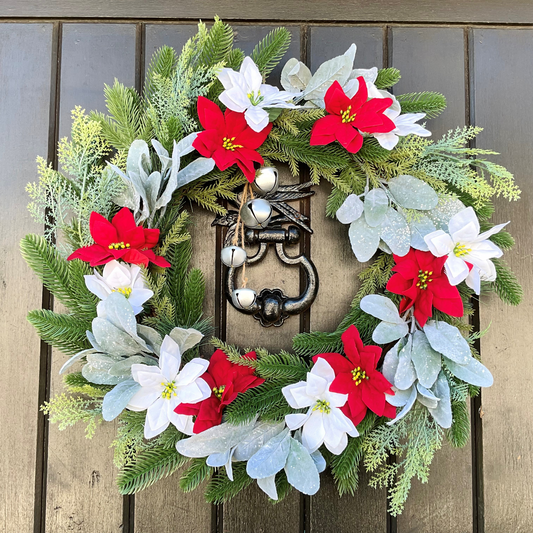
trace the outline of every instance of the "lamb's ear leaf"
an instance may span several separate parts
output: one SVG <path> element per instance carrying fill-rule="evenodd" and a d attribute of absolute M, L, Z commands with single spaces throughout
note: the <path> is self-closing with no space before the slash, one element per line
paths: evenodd
<path fill-rule="evenodd" d="M 313 459 L 307 449 L 299 442 L 296 439 L 290 438 L 290 451 L 288 455 L 285 467 L 288 482 L 301 493 L 309 495 L 317 494 L 320 486 L 320 479 L 318 470 Z"/>
<path fill-rule="evenodd" d="M 111 421 L 115 419 L 126 407 L 131 399 L 137 392 L 140 389 L 141 385 L 132 379 L 128 379 L 118 384 L 104 396 L 102 407 L 102 415 L 104 420 Z"/>

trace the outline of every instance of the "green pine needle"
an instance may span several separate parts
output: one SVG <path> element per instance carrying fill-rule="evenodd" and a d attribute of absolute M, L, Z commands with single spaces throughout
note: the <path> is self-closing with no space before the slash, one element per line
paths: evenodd
<path fill-rule="evenodd" d="M 252 60 L 255 62 L 263 76 L 264 80 L 268 76 L 280 61 L 289 48 L 291 40 L 291 34 L 286 28 L 280 27 L 269 32 L 265 38 L 256 45 L 251 55 Z"/>
<path fill-rule="evenodd" d="M 375 86 L 379 89 L 386 89 L 390 88 L 396 84 L 401 78 L 400 71 L 397 69 L 392 67 L 390 68 L 379 69 L 377 77 L 375 81 Z"/>
<path fill-rule="evenodd" d="M 445 96 L 440 93 L 425 91 L 427 92 L 409 93 L 397 96 L 397 99 L 401 106 L 403 113 L 426 113 L 426 118 L 434 118 L 444 111 L 447 105 Z"/>

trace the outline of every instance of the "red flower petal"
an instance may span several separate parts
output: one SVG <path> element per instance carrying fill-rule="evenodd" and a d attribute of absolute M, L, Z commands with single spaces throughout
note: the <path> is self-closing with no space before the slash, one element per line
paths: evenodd
<path fill-rule="evenodd" d="M 316 365 L 318 358 L 322 358 L 326 360 L 330 365 L 333 369 L 336 375 L 343 372 L 350 372 L 355 367 L 348 359 L 340 354 L 336 353 L 326 353 L 322 354 L 319 354 L 311 358 Z"/>
<path fill-rule="evenodd" d="M 213 102 L 202 96 L 199 95 L 197 105 L 198 116 L 201 124 L 205 130 L 212 129 L 223 129 L 224 125 L 224 116 L 218 106 Z"/>
<path fill-rule="evenodd" d="M 144 256 L 148 258 L 149 261 L 158 266 L 162 268 L 167 268 L 171 266 L 171 265 L 164 257 L 155 255 L 153 251 L 151 250 L 143 250 L 145 251 L 141 252 Z"/>
<path fill-rule="evenodd" d="M 433 297 L 433 306 L 437 309 L 451 316 L 458 317 L 462 317 L 464 314 L 463 302 L 462 302 L 461 298 L 453 299 L 442 299 L 438 297 Z"/>
<path fill-rule="evenodd" d="M 348 358 L 353 364 L 355 366 L 360 366 L 361 360 L 359 351 L 363 349 L 363 344 L 360 337 L 359 333 L 356 327 L 352 325 L 342 334 L 341 339 L 343 343 L 344 350 Z"/>
<path fill-rule="evenodd" d="M 97 244 L 92 245 L 80 248 L 71 254 L 67 259 L 68 260 L 79 259 L 86 262 L 89 262 L 90 266 L 97 266 L 105 264 L 113 260 L 113 256 L 107 247 L 103 247 Z"/>
<path fill-rule="evenodd" d="M 117 230 L 112 223 L 100 214 L 93 211 L 90 216 L 90 229 L 91 235 L 95 242 L 96 243 L 105 247 L 112 243 L 119 242 Z"/>
<path fill-rule="evenodd" d="M 144 246 L 147 248 L 152 248 L 158 243 L 160 235 L 160 230 L 158 229 L 148 229 L 144 228 L 144 236 L 145 242 Z"/>
<path fill-rule="evenodd" d="M 360 136 L 359 132 L 349 123 L 341 123 L 337 127 L 335 133 L 336 139 L 345 149 L 349 146 L 357 136 Z"/>
<path fill-rule="evenodd" d="M 349 101 L 352 106 L 352 112 L 358 112 L 363 105 L 367 102 L 368 98 L 368 91 L 366 83 L 363 77 L 361 76 L 356 79 L 359 84 L 358 89 L 354 97 Z"/>
<path fill-rule="evenodd" d="M 378 391 L 374 388 L 369 385 L 366 381 L 363 381 L 361 385 L 362 389 L 362 399 L 366 406 L 379 416 L 382 416 L 384 411 L 386 402 L 384 393 Z"/>
<path fill-rule="evenodd" d="M 336 115 L 328 115 L 316 121 L 313 126 L 311 131 L 310 144 L 312 146 L 326 145 L 336 140 L 335 132 L 337 127 L 342 123 L 342 119 Z"/>
<path fill-rule="evenodd" d="M 130 231 L 137 229 L 134 217 L 131 211 L 128 208 L 124 207 L 118 211 L 118 212 L 113 218 L 111 224 L 116 228 L 119 241 L 122 240 L 122 236 Z"/>
<path fill-rule="evenodd" d="M 350 414 L 346 416 L 348 416 L 356 426 L 363 420 L 365 416 L 367 411 L 367 407 L 362 399 L 362 391 L 361 387 L 357 387 L 354 391 L 349 394 L 348 399 L 347 405 L 348 405 Z"/>
<path fill-rule="evenodd" d="M 356 388 L 355 382 L 352 375 L 350 370 L 350 373 L 345 372 L 338 374 L 333 381 L 330 386 L 330 391 L 336 393 L 345 394 L 349 393 Z"/>
<path fill-rule="evenodd" d="M 386 403 L 385 408 L 383 414 L 384 417 L 390 418 L 392 419 L 396 417 L 396 407 L 388 403 Z"/>
<path fill-rule="evenodd" d="M 325 106 L 326 111 L 331 114 L 336 115 L 340 115 L 341 112 L 346 111 L 351 104 L 350 100 L 345 94 L 341 86 L 338 81 L 334 81 L 327 91 L 324 98 Z"/>

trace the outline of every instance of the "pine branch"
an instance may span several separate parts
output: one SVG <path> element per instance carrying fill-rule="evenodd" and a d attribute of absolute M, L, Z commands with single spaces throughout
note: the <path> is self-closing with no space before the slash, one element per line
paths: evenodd
<path fill-rule="evenodd" d="M 452 401 L 452 427 L 445 431 L 447 439 L 453 447 L 464 447 L 468 442 L 470 435 L 470 421 L 468 407 L 466 401 Z"/>
<path fill-rule="evenodd" d="M 156 90 L 155 80 L 157 76 L 165 78 L 170 78 L 177 64 L 178 59 L 176 51 L 172 48 L 168 46 L 163 46 L 156 51 L 152 56 L 149 66 L 146 73 L 144 88 L 144 97 L 146 101 L 150 101 Z"/>
<path fill-rule="evenodd" d="M 427 92 L 409 93 L 397 96 L 397 97 L 402 109 L 402 113 L 426 113 L 426 117 L 430 119 L 434 118 L 444 111 L 446 107 L 446 98 L 442 94 L 435 92 Z"/>
<path fill-rule="evenodd" d="M 302 358 L 296 355 L 285 352 L 277 354 L 269 354 L 260 358 L 256 366 L 256 371 L 259 376 L 268 379 L 284 379 L 296 381 L 305 380 L 306 375 L 310 368 L 309 364 Z"/>
<path fill-rule="evenodd" d="M 497 276 L 495 281 L 490 284 L 493 289 L 504 302 L 510 305 L 519 305 L 523 298 L 523 290 L 516 276 L 502 259 L 496 258 L 492 260 L 495 266 Z"/>
<path fill-rule="evenodd" d="M 269 32 L 265 38 L 256 45 L 251 55 L 252 60 L 255 62 L 263 76 L 265 80 L 282 58 L 287 51 L 291 41 L 291 34 L 285 27 L 279 27 Z"/>
<path fill-rule="evenodd" d="M 185 471 L 180 480 L 180 487 L 182 491 L 186 493 L 191 492 L 197 488 L 203 482 L 211 477 L 213 473 L 213 469 L 206 464 L 205 458 L 196 458 L 192 459 L 191 463 L 187 470 Z"/>
<path fill-rule="evenodd" d="M 214 504 L 219 504 L 227 502 L 241 491 L 250 485 L 253 481 L 246 472 L 246 464 L 243 462 L 233 464 L 233 475 L 234 479 L 232 482 L 227 476 L 225 470 L 219 469 L 209 483 L 205 495 L 207 501 Z"/>
<path fill-rule="evenodd" d="M 385 68 L 379 70 L 377 77 L 375 81 L 375 86 L 379 89 L 387 89 L 395 85 L 401 78 L 400 71 L 395 68 Z"/>
<path fill-rule="evenodd" d="M 119 490 L 122 495 L 133 494 L 141 491 L 173 473 L 189 459 L 182 456 L 174 449 L 167 449 L 159 447 L 143 451 L 137 458 L 133 464 L 125 466 L 120 473 L 118 479 Z"/>
<path fill-rule="evenodd" d="M 30 323 L 35 327 L 40 337 L 46 342 L 52 346 L 60 350 L 67 355 L 72 355 L 91 347 L 86 336 L 86 331 L 91 329 L 91 323 L 82 321 L 78 318 L 71 315 L 56 313 L 52 311 L 44 309 L 30 311 L 27 318 Z"/>

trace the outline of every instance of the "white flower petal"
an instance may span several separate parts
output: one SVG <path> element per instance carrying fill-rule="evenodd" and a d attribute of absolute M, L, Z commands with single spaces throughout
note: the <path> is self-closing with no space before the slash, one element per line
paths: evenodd
<path fill-rule="evenodd" d="M 285 416 L 285 421 L 290 430 L 295 430 L 301 427 L 309 418 L 311 414 L 296 413 L 298 414 L 290 414 Z"/>
<path fill-rule="evenodd" d="M 197 403 L 200 401 L 204 400 L 212 394 L 210 390 L 208 396 L 205 395 L 205 391 L 198 383 L 194 382 L 177 389 L 177 399 L 178 403 Z"/>
<path fill-rule="evenodd" d="M 386 133 L 376 133 L 372 135 L 377 139 L 379 143 L 384 149 L 391 150 L 398 144 L 399 138 L 394 132 L 390 132 Z"/>
<path fill-rule="evenodd" d="M 133 411 L 143 411 L 147 409 L 160 397 L 162 391 L 155 388 L 146 387 L 142 387 L 130 400 L 126 408 Z"/>
<path fill-rule="evenodd" d="M 310 373 L 316 376 L 323 377 L 329 384 L 334 380 L 335 376 L 334 370 L 324 358 L 318 358 L 312 369 Z"/>
<path fill-rule="evenodd" d="M 336 445 L 332 444 L 326 436 L 325 444 L 327 448 L 331 453 L 335 455 L 339 455 L 343 452 L 347 445 L 348 441 L 347 434 L 342 432 L 341 438 Z"/>
<path fill-rule="evenodd" d="M 165 351 L 161 350 L 161 356 L 160 354 L 159 364 L 161 369 L 161 373 L 164 377 L 166 381 L 174 381 L 179 371 L 180 361 L 173 355 Z"/>
<path fill-rule="evenodd" d="M 86 286 L 88 290 L 102 300 L 106 299 L 111 292 L 112 292 L 106 284 L 98 279 L 96 275 L 85 275 L 84 277 Z"/>
<path fill-rule="evenodd" d="M 312 411 L 311 415 L 304 425 L 302 433 L 302 443 L 308 450 L 311 454 L 321 446 L 324 441 L 325 435 L 325 429 L 323 420 L 324 414 L 318 410 L 316 411 Z"/>
<path fill-rule="evenodd" d="M 478 220 L 474 210 L 472 207 L 467 207 L 452 217 L 448 224 L 449 231 L 454 241 L 456 242 L 460 240 L 455 234 L 463 231 L 465 227 L 471 224 L 472 234 L 464 235 L 463 238 L 468 242 L 470 241 L 470 237 L 475 238 L 478 236 L 480 229 Z"/>
<path fill-rule="evenodd" d="M 160 354 L 166 353 L 173 356 L 178 362 L 178 369 L 181 364 L 181 352 L 179 346 L 169 335 L 165 335 L 162 343 L 160 349 Z M 174 379 L 175 375 L 174 376 L 170 379 Z"/>
<path fill-rule="evenodd" d="M 185 365 L 177 377 L 176 382 L 177 387 L 187 386 L 193 382 L 203 374 L 204 374 L 207 369 L 209 365 L 209 361 L 201 358 L 195 358 Z"/>
<path fill-rule="evenodd" d="M 246 94 L 241 89 L 237 87 L 233 87 L 233 88 L 225 91 L 219 96 L 219 100 L 229 109 L 237 112 L 243 112 L 251 105 L 249 100 Z"/>
<path fill-rule="evenodd" d="M 334 393 L 328 390 L 325 396 L 329 402 L 330 402 L 331 406 L 336 408 L 344 406 L 348 398 L 348 394 Z"/>
<path fill-rule="evenodd" d="M 478 296 L 480 293 L 481 286 L 480 284 L 481 280 L 478 268 L 474 266 L 470 271 L 465 281 L 468 287 L 470 287 Z"/>
<path fill-rule="evenodd" d="M 489 240 L 485 240 L 485 241 L 470 243 L 471 252 L 469 252 L 468 256 L 476 256 L 480 258 L 486 259 L 497 258 L 501 257 L 503 254 L 502 250 L 495 244 Z"/>
<path fill-rule="evenodd" d="M 352 421 L 338 408 L 333 408 L 330 413 L 329 417 L 332 423 L 338 430 L 345 432 L 351 435 L 355 433 L 356 437 L 358 434 L 356 428 Z"/>
<path fill-rule="evenodd" d="M 310 371 L 307 375 L 306 395 L 311 398 L 319 398 L 327 391 L 329 384 L 328 380 L 311 372 Z M 318 359 L 321 360 L 321 358 Z"/>
<path fill-rule="evenodd" d="M 194 423 L 192 415 L 185 415 L 177 414 L 173 421 L 174 424 L 179 431 L 187 435 L 193 435 L 193 429 Z"/>
<path fill-rule="evenodd" d="M 169 424 L 169 420 L 167 414 L 167 407 L 166 402 L 169 401 L 159 397 L 147 410 L 147 413 L 145 425 L 145 438 L 151 438 L 165 430 Z M 149 436 L 147 436 L 147 427 L 149 431 Z"/>
<path fill-rule="evenodd" d="M 139 288 L 135 289 L 135 287 L 128 298 L 128 302 L 134 307 L 137 306 L 141 306 L 148 300 L 153 296 L 154 292 L 148 289 Z"/>
<path fill-rule="evenodd" d="M 141 364 L 133 364 L 131 367 L 131 371 L 133 379 L 139 383 L 143 387 L 150 387 L 160 385 L 161 382 L 164 381 L 164 377 L 161 372 L 160 368 L 156 366 L 152 366 Z"/>
<path fill-rule="evenodd" d="M 248 125 L 256 132 L 261 132 L 264 128 L 268 126 L 269 122 L 269 116 L 267 111 L 258 106 L 250 106 L 245 113 L 245 118 Z"/>
<path fill-rule="evenodd" d="M 488 239 L 490 236 L 495 234 L 502 230 L 505 226 L 509 224 L 509 222 L 501 224 L 497 225 L 496 225 L 492 228 L 482 233 L 477 237 L 476 242 L 482 241 Z"/>
<path fill-rule="evenodd" d="M 451 285 L 457 285 L 466 279 L 469 273 L 469 268 L 464 260 L 456 256 L 452 252 L 448 257 L 445 263 L 445 272 L 449 281 Z"/>
<path fill-rule="evenodd" d="M 254 92 L 259 91 L 262 83 L 262 76 L 257 66 L 251 58 L 252 57 L 246 56 L 241 65 L 240 72 L 243 76 L 249 89 Z"/>
<path fill-rule="evenodd" d="M 300 382 L 286 386 L 282 388 L 282 392 L 285 398 L 291 407 L 297 409 L 301 408 L 308 407 L 314 403 L 314 398 L 310 398 L 306 393 L 307 381 L 300 381 Z"/>
<path fill-rule="evenodd" d="M 436 257 L 441 257 L 448 254 L 453 251 L 455 245 L 453 241 L 450 236 L 441 230 L 437 230 L 426 235 L 424 239 L 431 253 Z"/>

